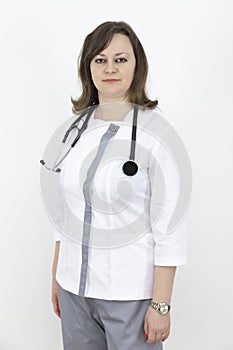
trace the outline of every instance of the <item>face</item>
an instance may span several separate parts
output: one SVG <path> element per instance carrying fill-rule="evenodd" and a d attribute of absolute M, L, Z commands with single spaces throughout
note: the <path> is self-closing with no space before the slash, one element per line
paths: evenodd
<path fill-rule="evenodd" d="M 99 103 L 114 102 L 124 101 L 128 102 L 125 95 L 131 84 L 134 76 L 134 71 L 136 62 L 133 50 L 133 48 L 129 39 L 126 35 L 120 34 L 115 34 L 112 39 L 108 47 L 106 48 L 96 56 L 95 56 L 91 62 L 90 67 L 93 83 L 98 91 Z"/>

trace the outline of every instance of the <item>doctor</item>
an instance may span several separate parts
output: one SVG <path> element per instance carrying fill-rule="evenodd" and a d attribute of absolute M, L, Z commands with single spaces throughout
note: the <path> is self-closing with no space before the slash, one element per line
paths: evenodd
<path fill-rule="evenodd" d="M 89 281 L 82 280 L 83 254 L 82 246 L 74 243 L 58 232 L 53 233 L 56 242 L 52 273 L 52 300 L 54 311 L 61 320 L 64 350 L 139 350 L 148 349 L 161 350 L 170 333 L 170 313 L 172 292 L 176 267 L 186 264 L 185 236 L 178 228 L 165 241 L 155 231 L 152 239 L 142 243 L 139 250 L 133 250 L 133 244 L 120 248 L 112 249 L 111 253 L 112 263 L 105 264 L 105 259 L 107 255 L 95 261 L 89 255 L 89 262 L 86 268 L 91 270 L 96 279 L 94 285 L 89 286 L 89 295 L 85 284 Z M 72 99 L 74 114 L 93 104 L 111 106 L 111 112 L 106 108 L 98 108 L 92 119 L 103 123 L 112 121 L 116 124 L 124 121 L 129 111 L 123 108 L 121 113 L 114 113 L 112 106 L 116 103 L 133 103 L 143 106 L 152 111 L 156 109 L 158 102 L 150 100 L 147 96 L 145 89 L 148 71 L 147 59 L 141 43 L 130 26 L 124 22 L 106 22 L 101 24 L 86 37 L 79 59 L 79 75 L 82 86 L 82 94 L 78 100 Z M 124 267 L 121 257 L 132 256 L 137 253 L 142 255 L 131 259 L 132 264 Z M 151 265 L 143 266 L 136 261 L 146 261 Z M 103 273 L 99 276 L 100 262 L 103 263 Z M 111 275 L 117 272 L 118 277 L 114 279 Z M 107 285 L 107 280 L 113 281 L 111 286 Z M 121 220 L 121 213 L 119 213 L 119 223 Z M 149 241 L 151 246 L 145 246 Z M 152 240 L 156 246 L 152 246 Z M 97 254 L 109 254 L 105 252 Z"/>

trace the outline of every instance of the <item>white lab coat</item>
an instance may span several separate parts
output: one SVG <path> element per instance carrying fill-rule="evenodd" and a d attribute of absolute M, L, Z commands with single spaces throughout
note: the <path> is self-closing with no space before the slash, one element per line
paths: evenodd
<path fill-rule="evenodd" d="M 95 157 L 102 136 L 112 123 L 121 127 L 109 142 L 97 167 L 90 191 L 91 195 L 92 218 L 91 227 L 91 243 L 89 247 L 87 275 L 84 296 L 109 300 L 136 300 L 149 298 L 153 297 L 153 289 L 154 265 L 167 266 L 178 266 L 186 264 L 187 248 L 187 232 L 185 219 L 172 232 L 168 233 L 168 225 L 177 202 L 181 185 L 177 166 L 161 140 L 167 132 L 167 124 L 156 110 L 139 111 L 135 160 L 140 168 L 135 176 L 127 176 L 122 173 L 121 166 L 129 157 L 132 131 L 133 111 L 129 112 L 123 122 L 94 119 L 94 112 L 89 119 L 88 127 L 63 163 L 60 180 L 60 190 L 67 205 L 64 213 L 64 206 L 60 213 L 60 218 L 55 219 L 55 223 L 61 222 L 54 229 L 54 240 L 60 240 L 60 250 L 56 276 L 58 283 L 65 289 L 75 294 L 79 294 L 79 289 L 82 260 L 82 240 L 86 204 L 83 192 L 83 186 L 89 168 Z M 67 207 L 77 220 L 70 225 L 71 216 L 67 211 Z M 163 177 L 159 176 L 161 168 Z"/>

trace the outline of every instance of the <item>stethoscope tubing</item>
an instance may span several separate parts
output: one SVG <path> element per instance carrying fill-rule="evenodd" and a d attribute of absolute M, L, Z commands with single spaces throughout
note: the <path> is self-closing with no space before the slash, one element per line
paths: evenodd
<path fill-rule="evenodd" d="M 85 110 L 84 110 L 82 114 L 71 124 L 69 128 L 66 132 L 62 140 L 62 142 L 64 145 L 71 131 L 76 128 L 78 130 L 78 134 L 75 138 L 67 152 L 63 156 L 57 163 L 54 167 L 50 168 L 47 166 L 44 160 L 40 160 L 40 163 L 48 170 L 56 172 L 60 172 L 62 170 L 58 167 L 67 156 L 71 150 L 76 144 L 80 138 L 82 134 L 86 129 L 91 115 L 97 106 L 98 105 L 92 105 Z M 132 129 L 131 143 L 131 147 L 130 152 L 129 161 L 125 162 L 122 168 L 125 174 L 129 176 L 135 175 L 138 169 L 137 165 L 134 161 L 135 157 L 136 137 L 137 130 L 137 126 L 138 108 L 134 104 L 134 109 Z M 80 129 L 78 126 L 80 122 L 85 115 L 87 115 Z"/>

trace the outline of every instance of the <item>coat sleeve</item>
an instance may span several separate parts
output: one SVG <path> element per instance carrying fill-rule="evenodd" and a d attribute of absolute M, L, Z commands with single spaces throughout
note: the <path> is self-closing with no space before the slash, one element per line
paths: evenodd
<path fill-rule="evenodd" d="M 54 229 L 53 232 L 53 237 L 54 241 L 61 241 L 61 236 L 62 236 L 60 232 L 58 230 Z"/>
<path fill-rule="evenodd" d="M 65 214 L 64 199 L 61 192 L 61 183 L 62 182 L 58 181 L 57 186 L 57 191 L 55 204 L 55 208 L 53 220 L 54 225 L 53 230 L 53 237 L 54 241 L 60 241 L 63 236 L 59 229 L 60 229 L 65 226 L 64 225 L 65 219 Z M 61 144 L 61 146 L 58 158 L 61 159 L 64 154 L 68 151 L 72 143 L 77 135 L 77 129 L 73 129 L 70 133 L 65 143 L 65 145 Z M 62 172 L 63 167 L 63 163 L 62 162 L 60 166 Z M 58 176 L 62 176 L 61 174 Z"/>
<path fill-rule="evenodd" d="M 178 201 L 180 188 L 179 173 L 176 165 L 171 153 L 162 142 L 151 150 L 149 165 L 150 191 L 150 217 L 151 227 L 155 244 L 154 249 L 154 265 L 165 266 L 175 266 L 186 265 L 187 261 L 187 221 L 184 215 L 177 222 L 177 215 L 175 220 L 177 225 L 174 225 L 174 210 Z"/>
<path fill-rule="evenodd" d="M 55 214 L 53 220 L 53 237 L 54 241 L 61 241 L 62 234 L 59 229 L 60 228 L 62 227 L 61 222 L 62 224 L 62 219 L 64 216 L 64 210 L 62 201 L 60 199 L 61 197 L 60 186 L 57 191 L 57 195 L 55 205 Z"/>

